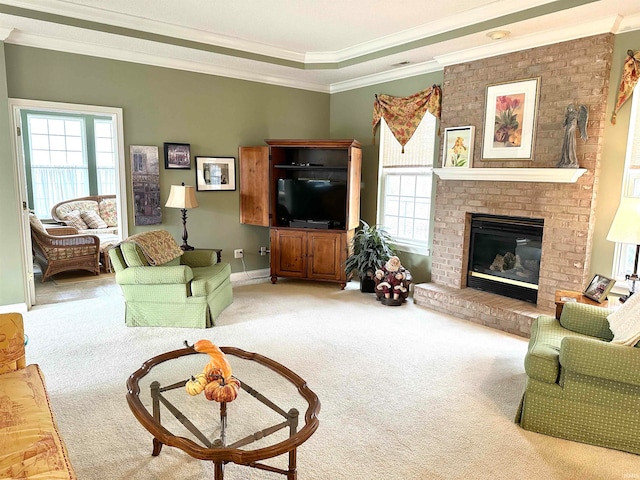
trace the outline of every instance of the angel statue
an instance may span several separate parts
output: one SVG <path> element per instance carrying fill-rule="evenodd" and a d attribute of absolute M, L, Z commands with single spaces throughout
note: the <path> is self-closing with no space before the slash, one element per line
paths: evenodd
<path fill-rule="evenodd" d="M 567 106 L 563 127 L 565 131 L 561 154 L 561 158 L 557 165 L 560 168 L 579 168 L 578 161 L 576 155 L 576 137 L 575 132 L 577 126 L 582 140 L 586 141 L 588 137 L 586 129 L 588 117 L 588 109 L 584 104 L 576 107 L 573 103 Z"/>

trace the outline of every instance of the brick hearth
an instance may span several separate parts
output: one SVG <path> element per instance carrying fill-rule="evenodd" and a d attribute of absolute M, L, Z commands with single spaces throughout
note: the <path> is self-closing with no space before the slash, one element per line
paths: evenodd
<path fill-rule="evenodd" d="M 555 183 L 465 180 L 437 180 L 431 276 L 432 283 L 416 285 L 413 297 L 416 303 L 512 333 L 527 336 L 532 319 L 541 313 L 553 313 L 555 289 L 581 290 L 588 279 L 603 132 L 605 123 L 606 100 L 613 47 L 613 35 L 606 34 L 447 67 L 444 72 L 441 128 L 469 125 L 476 125 L 473 168 L 554 168 L 559 159 L 564 131 L 562 126 L 567 105 L 571 103 L 584 104 L 589 107 L 588 142 L 577 141 L 577 154 L 580 166 L 588 171 L 574 183 Z M 466 288 L 467 259 L 469 246 L 469 217 L 471 213 L 518 216 L 544 219 L 538 306 Z M 524 79 L 539 77 L 540 93 L 532 161 L 482 161 L 484 101 L 487 85 Z"/>

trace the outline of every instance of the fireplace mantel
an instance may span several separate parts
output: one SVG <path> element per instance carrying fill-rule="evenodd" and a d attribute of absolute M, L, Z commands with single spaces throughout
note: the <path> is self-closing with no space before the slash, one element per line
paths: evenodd
<path fill-rule="evenodd" d="M 587 169 L 561 168 L 434 168 L 433 171 L 441 180 L 466 180 L 489 181 L 507 181 L 530 182 L 569 183 L 575 183 L 580 176 L 587 172 Z"/>

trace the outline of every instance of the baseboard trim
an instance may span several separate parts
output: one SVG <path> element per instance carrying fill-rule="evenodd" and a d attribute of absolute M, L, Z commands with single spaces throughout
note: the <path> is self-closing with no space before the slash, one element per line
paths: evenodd
<path fill-rule="evenodd" d="M 237 283 L 255 280 L 266 279 L 270 278 L 270 269 L 266 268 L 267 269 L 263 269 L 248 271 L 236 272 L 231 274 L 230 279 L 232 283 Z"/>
<path fill-rule="evenodd" d="M 27 303 L 17 303 L 19 304 L 4 305 L 0 306 L 0 313 L 27 313 L 28 311 L 26 304 Z"/>

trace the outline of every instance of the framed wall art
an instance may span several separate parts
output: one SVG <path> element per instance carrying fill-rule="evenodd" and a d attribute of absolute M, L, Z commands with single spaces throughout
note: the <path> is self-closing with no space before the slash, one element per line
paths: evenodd
<path fill-rule="evenodd" d="M 443 149 L 443 168 L 470 168 L 473 161 L 473 153 L 475 126 L 465 126 L 463 127 L 446 128 L 444 132 Z"/>
<path fill-rule="evenodd" d="M 236 189 L 235 184 L 235 157 L 212 157 L 196 156 L 196 189 L 199 191 L 232 191 Z"/>
<path fill-rule="evenodd" d="M 159 154 L 157 146 L 144 146 L 130 145 L 130 156 L 132 176 L 132 188 L 134 204 L 134 223 L 136 226 L 147 225 L 156 225 L 162 223 L 162 213 L 160 201 L 160 195 Z"/>
<path fill-rule="evenodd" d="M 190 144 L 174 143 L 164 143 L 165 165 L 165 169 L 190 169 L 191 165 Z"/>
<path fill-rule="evenodd" d="M 487 86 L 485 102 L 485 115 L 484 120 L 482 160 L 531 160 L 533 156 L 533 150 L 539 91 L 539 78 L 533 78 L 514 82 L 496 84 Z"/>
<path fill-rule="evenodd" d="M 615 284 L 615 280 L 596 273 L 591 281 L 583 293 L 587 297 L 600 303 L 606 300 L 608 294 Z"/>

